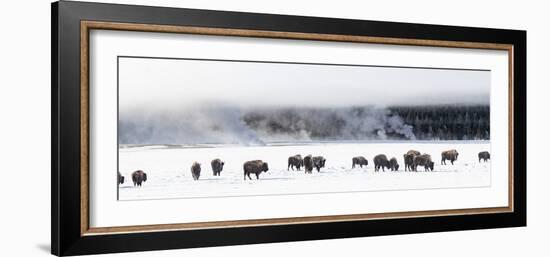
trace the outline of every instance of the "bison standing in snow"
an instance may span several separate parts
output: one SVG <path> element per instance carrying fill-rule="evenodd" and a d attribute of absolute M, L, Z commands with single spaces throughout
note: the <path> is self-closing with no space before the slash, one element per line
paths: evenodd
<path fill-rule="evenodd" d="M 219 159 L 215 159 L 211 161 L 211 165 L 214 177 L 215 176 L 220 176 L 221 171 L 223 170 L 224 162 Z"/>
<path fill-rule="evenodd" d="M 393 157 L 389 160 L 390 166 L 390 170 L 393 171 L 398 171 L 399 167 L 399 165 L 396 158 L 394 157 Z"/>
<path fill-rule="evenodd" d="M 137 170 L 132 173 L 132 179 L 134 186 L 141 186 L 142 184 L 143 181 L 144 183 L 147 179 L 147 177 L 146 173 L 141 170 Z"/>
<path fill-rule="evenodd" d="M 481 160 L 484 160 L 484 162 L 487 162 L 485 161 L 490 160 L 490 153 L 487 151 L 483 151 L 478 153 L 479 162 L 481 162 Z"/>
<path fill-rule="evenodd" d="M 450 160 L 452 165 L 454 165 L 454 161 L 456 161 L 459 154 L 458 154 L 457 150 L 453 149 L 451 150 L 443 151 L 441 155 L 441 164 L 445 164 L 446 166 L 446 160 Z"/>
<path fill-rule="evenodd" d="M 405 154 L 403 155 L 404 159 L 405 171 L 409 170 L 410 171 L 414 170 L 412 169 L 414 162 L 413 163 L 415 155 L 409 154 Z"/>
<path fill-rule="evenodd" d="M 405 154 L 403 155 L 404 159 L 405 171 L 408 171 L 406 170 L 412 171 L 413 161 L 415 156 L 420 155 L 420 152 L 415 150 L 410 150 Z"/>
<path fill-rule="evenodd" d="M 122 176 L 120 172 L 117 171 L 117 178 L 118 184 L 123 184 L 124 182 L 124 176 Z"/>
<path fill-rule="evenodd" d="M 243 164 L 244 175 L 244 179 L 245 181 L 247 176 L 250 180 L 251 179 L 250 174 L 252 173 L 256 175 L 257 179 L 259 179 L 259 174 L 263 172 L 267 172 L 268 170 L 268 163 L 260 160 L 255 160 L 251 161 L 248 161 Z"/>
<path fill-rule="evenodd" d="M 313 162 L 312 158 L 314 158 L 310 155 L 306 155 L 303 160 L 305 173 L 312 173 L 313 167 Z"/>
<path fill-rule="evenodd" d="M 382 154 L 378 154 L 380 155 L 376 155 L 373 160 L 375 167 L 375 171 L 379 171 L 379 170 L 381 167 L 384 172 L 386 167 L 387 168 L 390 169 L 390 163 L 387 158 L 386 155 Z"/>
<path fill-rule="evenodd" d="M 355 168 L 356 165 L 359 165 L 361 169 L 363 165 L 368 166 L 368 160 L 364 157 L 362 156 L 352 157 L 352 168 Z"/>
<path fill-rule="evenodd" d="M 406 153 L 408 154 L 417 155 L 421 155 L 421 153 L 419 151 L 415 150 L 410 150 Z"/>
<path fill-rule="evenodd" d="M 191 173 L 194 180 L 198 180 L 200 176 L 201 171 L 201 167 L 200 163 L 196 162 L 194 162 L 191 167 Z"/>
<path fill-rule="evenodd" d="M 324 157 L 320 156 L 316 156 L 312 158 L 313 165 L 317 170 L 319 172 L 321 168 L 325 167 L 326 159 Z"/>
<path fill-rule="evenodd" d="M 434 163 L 431 159 L 431 156 L 428 154 L 423 154 L 414 157 L 413 170 L 416 171 L 418 166 L 424 166 L 425 170 L 425 171 L 434 170 Z"/>
<path fill-rule="evenodd" d="M 293 171 L 295 166 L 298 171 L 299 171 L 302 166 L 304 166 L 304 163 L 301 155 L 299 154 L 298 154 L 294 156 L 291 156 L 288 158 L 288 162 L 287 171 L 291 168 Z"/>

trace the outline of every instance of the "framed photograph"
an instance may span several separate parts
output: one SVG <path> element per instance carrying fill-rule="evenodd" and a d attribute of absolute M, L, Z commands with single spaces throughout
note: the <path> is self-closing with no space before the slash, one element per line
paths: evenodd
<path fill-rule="evenodd" d="M 52 4 L 52 254 L 73 255 L 353 237 L 526 226 L 526 31 L 247 13 L 61 1 Z"/>

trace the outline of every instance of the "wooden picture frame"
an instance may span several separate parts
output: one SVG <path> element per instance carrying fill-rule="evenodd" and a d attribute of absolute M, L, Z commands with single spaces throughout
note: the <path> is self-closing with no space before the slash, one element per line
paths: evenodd
<path fill-rule="evenodd" d="M 52 4 L 52 238 L 52 255 L 72 255 L 246 244 L 416 233 L 522 226 L 526 225 L 526 31 L 353 20 L 171 8 L 60 1 Z M 471 49 L 495 49 L 508 51 L 508 100 L 509 146 L 507 159 L 509 164 L 508 177 L 508 207 L 454 209 L 433 211 L 417 211 L 240 220 L 102 227 L 90 227 L 89 162 L 89 105 L 89 40 L 90 30 L 134 31 L 143 32 L 208 35 L 314 41 L 367 43 L 389 45 L 428 46 Z"/>

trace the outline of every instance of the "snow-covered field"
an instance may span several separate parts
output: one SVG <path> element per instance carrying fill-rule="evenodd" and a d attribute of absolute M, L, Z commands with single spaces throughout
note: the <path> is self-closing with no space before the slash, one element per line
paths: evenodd
<path fill-rule="evenodd" d="M 154 145 L 142 146 L 122 146 L 119 150 L 119 170 L 126 179 L 125 183 L 119 187 L 119 200 L 125 200 L 243 196 L 283 194 L 332 193 L 341 192 L 392 190 L 412 190 L 441 188 L 482 187 L 490 185 L 490 161 L 478 163 L 478 151 L 490 151 L 490 143 L 486 141 L 386 142 L 375 143 L 336 143 L 272 144 L 265 146 L 209 145 L 179 146 Z M 287 171 L 287 158 L 296 154 L 304 156 L 308 154 L 325 156 L 327 165 L 318 173 L 315 169 L 312 174 L 306 174 L 302 171 Z M 419 166 L 419 172 L 404 171 L 403 156 L 410 148 L 431 155 L 435 164 L 435 171 L 426 173 L 423 168 Z M 253 180 L 243 180 L 243 162 L 256 159 L 260 159 L 269 163 L 269 171 L 261 174 L 258 181 L 252 174 Z M 400 171 L 375 172 L 372 159 L 376 154 L 386 154 L 388 158 L 396 157 L 400 166 Z M 456 148 L 459 152 L 458 161 L 453 165 L 440 165 L 441 151 Z M 148 180 L 140 187 L 134 187 L 131 180 L 131 173 L 139 169 L 146 171 Z M 226 162 L 220 177 L 214 177 L 209 162 L 217 157 Z M 351 169 L 353 156 L 365 156 L 370 163 L 367 167 Z M 200 179 L 196 181 L 191 176 L 190 168 L 194 160 L 202 164 Z"/>

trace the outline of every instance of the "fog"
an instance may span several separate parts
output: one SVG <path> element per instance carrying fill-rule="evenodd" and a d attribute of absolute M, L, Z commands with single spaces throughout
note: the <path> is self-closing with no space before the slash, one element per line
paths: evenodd
<path fill-rule="evenodd" d="M 351 66 L 217 61 L 177 60 L 137 58 L 119 58 L 119 142 L 123 144 L 178 144 L 223 143 L 250 145 L 260 145 L 274 141 L 341 140 L 358 140 L 398 138 L 415 140 L 413 127 L 396 114 L 388 111 L 389 106 L 427 106 L 458 105 L 489 105 L 490 71 Z"/>
<path fill-rule="evenodd" d="M 122 113 L 137 106 L 145 106 L 149 109 L 181 108 L 182 105 L 209 104 L 221 104 L 244 107 L 317 107 L 342 107 L 372 105 L 384 106 L 393 105 L 479 104 L 489 104 L 490 72 L 486 71 L 380 67 L 293 64 L 283 63 L 274 63 L 180 60 L 136 58 L 119 58 L 119 105 Z"/>
<path fill-rule="evenodd" d="M 211 107 L 204 106 L 186 108 L 185 111 L 174 112 L 142 111 L 121 115 L 119 123 L 119 139 L 121 144 L 199 144 L 203 143 L 257 145 L 264 145 L 271 142 L 293 142 L 337 140 L 368 140 L 372 139 L 383 140 L 388 139 L 388 134 L 398 138 L 414 140 L 415 136 L 410 125 L 405 124 L 399 116 L 391 113 L 387 109 L 375 107 L 353 108 L 324 108 L 258 109 L 239 108 L 227 106 L 223 107 Z"/>

